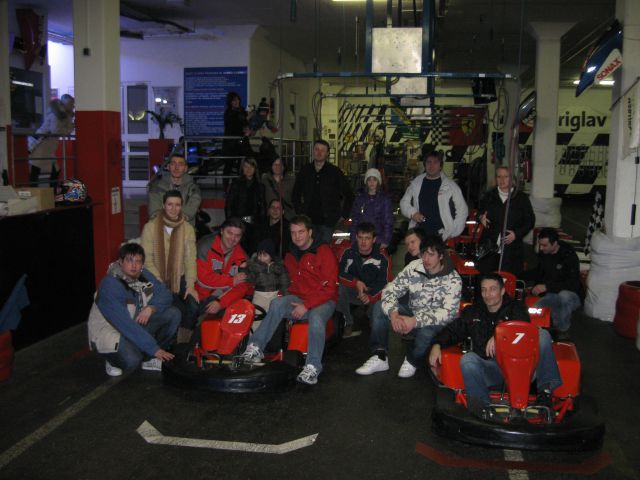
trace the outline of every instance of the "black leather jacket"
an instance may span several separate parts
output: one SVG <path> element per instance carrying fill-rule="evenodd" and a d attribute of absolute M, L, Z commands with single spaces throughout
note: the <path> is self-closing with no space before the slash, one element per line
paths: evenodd
<path fill-rule="evenodd" d="M 502 304 L 496 315 L 491 315 L 483 302 L 469 306 L 464 309 L 460 317 L 448 324 L 436 336 L 432 343 L 438 344 L 443 348 L 463 342 L 468 336 L 471 340 L 471 350 L 486 360 L 486 344 L 493 335 L 498 323 L 511 320 L 530 321 L 527 307 L 505 294 L 503 297 Z"/>

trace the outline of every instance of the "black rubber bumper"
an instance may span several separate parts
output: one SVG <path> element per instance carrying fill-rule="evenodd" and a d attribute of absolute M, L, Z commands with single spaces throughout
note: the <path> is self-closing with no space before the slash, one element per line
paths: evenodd
<path fill-rule="evenodd" d="M 472 415 L 463 407 L 455 403 L 454 391 L 440 386 L 437 392 L 437 400 L 432 415 L 432 430 L 438 435 L 463 442 L 485 446 L 515 449 L 566 451 L 589 451 L 601 448 L 606 427 L 597 417 L 592 403 L 581 397 L 579 409 L 566 417 L 562 424 L 536 425 L 525 422 L 514 424 L 501 424 L 484 421 Z"/>
<path fill-rule="evenodd" d="M 216 392 L 238 393 L 277 392 L 285 390 L 294 384 L 299 369 L 285 362 L 272 362 L 259 366 L 244 366 L 234 369 L 227 365 L 214 366 L 204 369 L 197 368 L 194 361 L 189 361 L 186 352 L 179 346 L 172 361 L 163 363 L 163 378 L 165 384 L 184 389 L 192 389 Z"/>

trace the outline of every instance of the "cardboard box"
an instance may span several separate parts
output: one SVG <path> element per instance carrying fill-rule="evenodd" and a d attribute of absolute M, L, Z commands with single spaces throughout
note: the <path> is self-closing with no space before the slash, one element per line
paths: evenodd
<path fill-rule="evenodd" d="M 16 192 L 19 198 L 23 200 L 30 199 L 35 199 L 36 206 L 37 210 L 55 209 L 54 195 L 53 188 L 47 187 L 22 187 L 16 188 Z"/>

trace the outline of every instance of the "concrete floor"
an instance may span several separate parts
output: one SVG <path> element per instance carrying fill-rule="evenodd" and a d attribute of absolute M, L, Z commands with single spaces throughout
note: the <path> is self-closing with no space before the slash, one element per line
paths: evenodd
<path fill-rule="evenodd" d="M 430 431 L 430 417 L 435 391 L 424 370 L 409 380 L 395 376 L 402 359 L 404 346 L 398 337 L 392 334 L 389 372 L 359 378 L 353 371 L 368 357 L 367 334 L 347 339 L 326 353 L 324 372 L 317 387 L 296 386 L 286 393 L 262 395 L 236 395 L 206 394 L 164 387 L 160 373 L 139 371 L 113 380 L 105 375 L 103 361 L 86 350 L 86 326 L 81 324 L 17 353 L 13 379 L 0 386 L 0 479 L 50 479 L 197 478 L 248 479 L 303 478 L 307 479 L 350 478 L 545 479 L 582 478 L 588 473 L 595 479 L 640 479 L 640 435 L 637 409 L 640 387 L 640 354 L 631 340 L 616 336 L 610 324 L 576 314 L 571 330 L 583 364 L 583 392 L 595 398 L 607 428 L 603 451 L 581 454 L 518 452 L 470 446 L 439 438 Z M 175 440 L 176 445 L 156 445 L 147 443 L 136 430 L 146 421 L 166 436 L 207 440 L 278 444 L 317 434 L 314 444 L 282 455 L 243 452 L 182 446 L 185 440 Z M 506 459 L 518 461 L 516 470 Z M 569 216 L 578 219 L 582 214 L 575 212 Z"/>

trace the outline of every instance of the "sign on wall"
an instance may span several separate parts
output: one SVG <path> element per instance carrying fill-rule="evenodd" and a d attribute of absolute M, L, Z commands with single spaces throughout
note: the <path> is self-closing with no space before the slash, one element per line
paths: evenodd
<path fill-rule="evenodd" d="M 184 68 L 184 112 L 185 132 L 186 136 L 221 136 L 224 132 L 224 113 L 226 106 L 226 97 L 229 91 L 236 91 L 240 96 L 243 104 L 247 101 L 247 67 L 206 67 L 202 68 Z"/>

